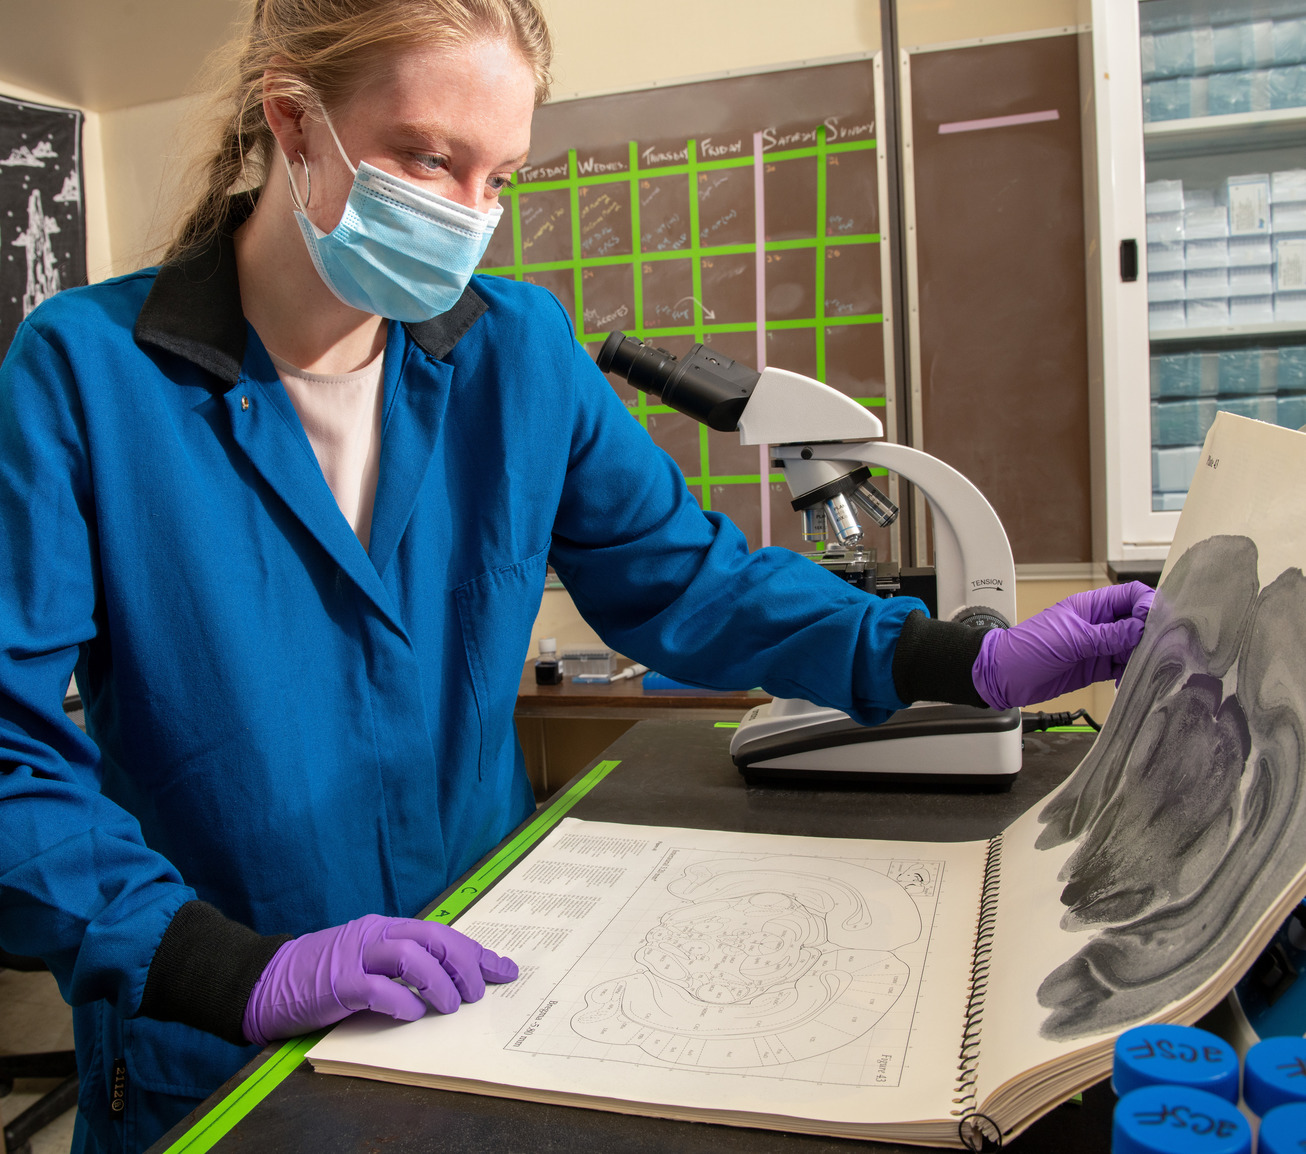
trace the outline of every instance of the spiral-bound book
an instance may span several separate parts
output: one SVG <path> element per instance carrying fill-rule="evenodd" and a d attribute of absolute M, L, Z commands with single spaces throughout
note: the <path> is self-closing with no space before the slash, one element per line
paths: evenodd
<path fill-rule="evenodd" d="M 1052 1106 L 1107 1074 L 1115 1036 L 1144 1021 L 1191 1022 L 1222 999 L 1306 891 L 1306 548 L 1304 436 L 1222 414 L 1211 432 L 1156 600 L 1106 726 L 1071 778 L 988 843 L 908 843 L 750 834 L 564 820 L 456 924 L 462 930 L 520 963 L 521 976 L 454 1014 L 401 1025 L 361 1015 L 342 1024 L 308 1054 L 316 1070 L 595 1108 L 824 1134 L 979 1149 L 1014 1136 Z"/>

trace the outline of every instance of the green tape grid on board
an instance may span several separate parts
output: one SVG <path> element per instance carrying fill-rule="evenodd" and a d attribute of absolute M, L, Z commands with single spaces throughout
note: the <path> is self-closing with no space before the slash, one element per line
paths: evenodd
<path fill-rule="evenodd" d="M 595 185 L 625 182 L 633 177 L 640 179 L 685 175 L 693 163 L 697 171 L 704 172 L 753 166 L 754 156 L 750 153 L 738 157 L 635 169 L 634 171 L 597 174 L 577 178 L 580 185 Z M 553 191 L 570 188 L 571 181 L 570 177 L 562 179 L 515 182 L 500 195 L 517 195 L 523 193 Z M 813 157 L 818 154 L 818 146 L 783 150 L 763 154 L 766 164 Z M 877 143 L 875 139 L 825 145 L 824 152 L 832 154 L 875 150 Z"/>
<path fill-rule="evenodd" d="M 571 271 L 575 298 L 577 336 L 585 343 L 606 340 L 606 333 L 585 333 L 583 284 L 586 269 L 630 266 L 634 307 L 632 333 L 642 340 L 687 336 L 700 343 L 717 334 L 755 331 L 755 322 L 707 324 L 702 306 L 702 263 L 717 256 L 756 254 L 756 244 L 704 245 L 700 230 L 698 183 L 702 173 L 751 167 L 754 158 L 745 156 L 713 161 L 700 160 L 696 139 L 686 140 L 685 163 L 641 168 L 636 141 L 629 141 L 626 172 L 582 175 L 575 149 L 568 151 L 566 179 L 516 183 L 504 193 L 511 201 L 514 235 L 513 266 L 487 268 L 481 271 L 523 279 L 532 272 Z M 826 223 L 828 172 L 833 155 L 875 149 L 875 140 L 829 144 L 824 125 L 816 129 L 814 147 L 781 150 L 765 155 L 767 164 L 804 158 L 815 159 L 817 167 L 815 236 L 764 243 L 767 254 L 810 249 L 814 254 L 815 316 L 770 322 L 767 329 L 814 329 L 817 378 L 826 377 L 826 327 L 881 324 L 882 313 L 825 317 L 825 268 L 830 240 Z M 647 253 L 642 250 L 640 183 L 645 179 L 683 175 L 688 182 L 689 248 Z M 629 188 L 631 253 L 585 259 L 581 239 L 580 192 L 588 186 L 616 185 L 625 182 Z M 525 261 L 521 230 L 520 197 L 523 193 L 566 190 L 571 216 L 571 259 L 529 263 Z M 693 324 L 652 329 L 645 326 L 642 278 L 646 261 L 683 260 L 690 261 Z M 712 485 L 755 484 L 761 479 L 756 475 L 712 476 L 709 432 L 701 426 L 698 432 L 699 476 L 686 479 L 699 491 L 702 508 L 711 509 Z M 646 429 L 649 416 L 672 411 L 665 406 L 651 405 L 646 394 L 638 390 L 629 411 Z M 878 232 L 836 237 L 840 245 L 880 243 Z M 883 406 L 883 398 L 855 398 L 861 405 Z"/>
<path fill-rule="evenodd" d="M 659 339 L 671 337 L 685 336 L 703 339 L 701 334 L 714 335 L 725 333 L 750 333 L 756 331 L 756 325 L 751 322 L 706 323 L 696 326 L 682 326 L 648 329 L 636 334 L 642 339 Z M 820 324 L 826 327 L 873 324 L 880 324 L 883 320 L 882 314 L 851 314 L 826 318 Z M 783 320 L 767 320 L 766 332 L 796 329 L 815 329 L 819 323 L 813 318 L 799 318 Z M 587 333 L 580 338 L 585 343 L 601 342 L 606 339 L 607 332 Z"/>
<path fill-rule="evenodd" d="M 700 169 L 696 139 L 688 139 L 686 146 L 687 162 L 685 168 L 688 190 L 689 236 L 690 246 L 688 254 L 690 260 L 693 327 L 690 334 L 696 343 L 704 343 L 706 339 L 702 301 L 702 246 L 701 242 L 698 183 Z M 698 430 L 700 477 L 710 477 L 710 461 L 708 427 L 700 423 Z M 710 484 L 702 482 L 700 503 L 706 512 L 711 509 L 711 493 Z"/>
<path fill-rule="evenodd" d="M 826 242 L 827 182 L 827 168 L 826 129 L 824 125 L 819 125 L 817 131 L 816 164 L 817 168 L 816 183 L 816 224 L 815 283 L 814 290 L 816 378 L 823 383 L 826 379 L 825 301 L 826 295 L 826 266 L 828 251 Z"/>
<path fill-rule="evenodd" d="M 633 318 L 636 334 L 644 333 L 643 270 L 640 201 L 640 182 L 637 174 L 638 162 L 636 141 L 631 140 L 628 145 L 630 211 L 632 292 L 634 309 Z M 636 399 L 634 414 L 647 430 L 649 404 L 644 390 L 635 389 Z"/>
<path fill-rule="evenodd" d="M 504 272 L 520 282 L 524 276 L 523 268 L 524 262 L 520 202 L 520 197 L 511 197 L 510 201 L 513 251 L 513 266 Z"/>
<path fill-rule="evenodd" d="M 637 259 L 643 263 L 663 261 L 687 260 L 691 257 L 689 248 L 677 248 L 640 253 L 638 258 L 633 254 L 619 254 L 595 257 L 581 257 L 581 263 L 584 268 L 612 267 L 631 264 Z M 477 271 L 484 274 L 510 276 L 517 272 L 532 273 L 570 270 L 576 262 L 569 258 L 556 260 L 501 266 L 483 266 Z M 767 254 L 810 249 L 830 243 L 832 238 L 809 237 L 764 242 Z M 699 246 L 699 255 L 710 258 L 721 256 L 752 255 L 757 248 L 754 242 Z M 880 233 L 846 234 L 833 239 L 841 246 L 880 244 Z"/>
<path fill-rule="evenodd" d="M 328 1031 L 323 1030 L 285 1042 L 273 1055 L 166 1149 L 165 1154 L 203 1154 L 224 1137 L 300 1065 L 305 1055 Z M 467 908 L 484 889 L 501 876 L 568 813 L 579 801 L 621 763 L 617 760 L 602 761 L 560 795 L 514 838 L 479 869 L 450 900 L 426 917 L 446 924 Z"/>
<path fill-rule="evenodd" d="M 584 335 L 583 272 L 582 262 L 579 192 L 576 151 L 572 148 L 568 153 L 568 166 L 569 178 L 568 183 L 571 221 L 573 282 L 575 301 L 575 330 L 578 338 Z"/>

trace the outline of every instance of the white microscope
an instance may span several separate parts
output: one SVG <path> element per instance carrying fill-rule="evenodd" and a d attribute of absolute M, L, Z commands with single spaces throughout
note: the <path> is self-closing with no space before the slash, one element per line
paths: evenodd
<path fill-rule="evenodd" d="M 697 343 L 682 359 L 613 331 L 597 356 L 599 367 L 660 398 L 662 403 L 719 431 L 738 431 L 742 445 L 768 445 L 774 462 L 782 467 L 808 540 L 836 542 L 855 568 L 864 554 L 858 511 L 885 527 L 897 517 L 897 508 L 871 484 L 869 466 L 883 467 L 918 485 L 932 507 L 938 616 L 984 628 L 1009 626 L 1015 619 L 1015 572 L 1009 542 L 997 515 L 979 490 L 953 467 L 917 449 L 884 441 L 881 421 L 860 404 L 814 379 L 776 368 L 757 371 Z M 1022 727 L 1019 710 L 1000 711 L 920 701 L 873 728 L 857 724 L 845 712 L 795 699 L 776 699 L 745 714 L 731 745 L 731 756 L 747 779 L 820 784 L 895 780 L 1001 789 L 1010 786 L 1021 766 Z"/>

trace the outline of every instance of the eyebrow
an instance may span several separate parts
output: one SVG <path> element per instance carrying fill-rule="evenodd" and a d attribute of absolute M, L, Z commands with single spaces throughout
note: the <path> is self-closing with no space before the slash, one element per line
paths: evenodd
<path fill-rule="evenodd" d="M 394 127 L 397 134 L 410 140 L 421 144 L 425 147 L 431 145 L 433 141 L 443 141 L 449 145 L 456 147 L 464 143 L 457 135 L 450 133 L 445 127 L 430 123 L 410 122 L 402 122 Z M 500 163 L 506 167 L 519 168 L 526 164 L 529 154 L 529 150 L 516 157 L 507 159 Z"/>

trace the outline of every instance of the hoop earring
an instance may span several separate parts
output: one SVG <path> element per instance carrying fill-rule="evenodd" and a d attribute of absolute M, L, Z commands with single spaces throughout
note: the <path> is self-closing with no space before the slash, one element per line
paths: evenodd
<path fill-rule="evenodd" d="M 311 172 L 301 151 L 296 152 L 305 170 L 306 188 L 305 194 L 303 200 L 304 209 L 307 210 L 311 201 Z"/>

